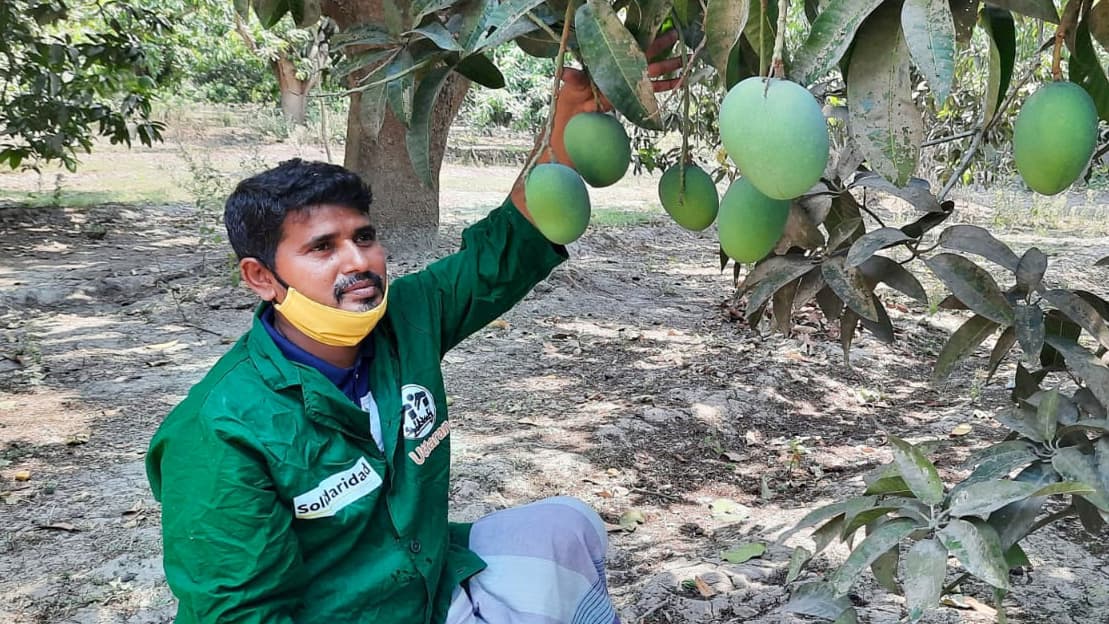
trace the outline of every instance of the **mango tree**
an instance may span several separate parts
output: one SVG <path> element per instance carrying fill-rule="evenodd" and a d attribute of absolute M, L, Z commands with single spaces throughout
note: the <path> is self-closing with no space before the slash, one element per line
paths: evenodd
<path fill-rule="evenodd" d="M 939 306 L 966 311 L 967 318 L 938 355 L 933 375 L 938 383 L 985 341 L 993 339 L 989 375 L 1016 352 L 1011 399 L 994 417 L 1012 432 L 1007 439 L 974 455 L 961 482 L 945 485 L 928 456 L 929 448 L 889 436 L 896 460 L 871 477 L 864 495 L 816 510 L 798 528 L 814 527 L 815 550 L 797 549 L 790 581 L 816 552 L 838 537 L 852 545 L 849 559 L 822 580 L 797 586 L 788 608 L 803 614 L 851 623 L 857 617 L 847 592 L 867 568 L 883 586 L 906 595 L 908 618 L 915 622 L 968 574 L 991 586 L 999 599 L 1010 589 L 1009 569 L 1027 564 L 1020 541 L 1041 527 L 1073 514 L 1093 533 L 1109 522 L 1109 301 L 1093 292 L 1063 288 L 1046 255 L 1034 247 L 1019 255 L 984 229 L 963 224 L 940 229 L 957 208 L 947 196 L 983 144 L 1011 150 L 1018 169 L 1033 190 L 1055 194 L 1076 181 L 1095 149 L 1098 120 L 1109 120 L 1109 83 L 1094 45 L 1109 46 L 1109 0 L 808 0 L 791 11 L 789 0 L 441 0 L 314 3 L 308 0 L 255 0 L 255 9 L 270 22 L 289 9 L 303 23 L 324 11 L 342 25 L 333 43 L 348 54 L 338 72 L 348 76 L 352 102 L 347 164 L 366 174 L 385 195 L 420 184 L 433 197 L 445 134 L 467 80 L 497 89 L 504 81 L 487 52 L 511 41 L 532 55 L 554 57 L 559 69 L 570 55 L 588 71 L 602 97 L 632 126 L 649 131 L 681 130 L 683 143 L 673 156 L 640 148 L 640 160 L 668 166 L 659 191 L 662 204 L 682 226 L 703 230 L 717 212 L 723 270 L 731 260 L 751 326 L 767 320 L 788 334 L 794 309 L 814 303 L 839 330 L 846 362 L 859 327 L 890 343 L 896 335 L 881 296 L 889 287 L 927 305 L 926 291 L 909 267 L 924 266 L 952 293 Z M 942 141 L 964 141 L 959 162 L 944 172 L 938 190 L 919 175 L 927 115 L 933 119 L 960 88 L 958 67 L 977 31 L 988 40 L 977 115 Z M 676 52 L 684 57 L 680 95 L 660 102 L 648 81 L 646 49 L 661 32 L 679 32 Z M 721 148 L 714 181 L 730 185 L 722 200 L 704 180 L 691 140 Z M 1045 40 L 1027 57 L 1017 58 L 1016 26 L 1029 22 L 1044 26 Z M 893 197 L 917 211 L 907 223 L 886 223 L 874 202 Z M 1036 83 L 1042 83 L 1015 122 L 1011 147 L 997 125 Z M 438 212 L 429 204 L 405 222 L 433 225 Z M 1045 501 L 1053 497 L 1066 501 L 1046 512 Z M 402 142 L 409 158 L 398 164 Z M 947 582 L 954 567 L 963 575 Z M 557 233 L 571 240 L 581 232 Z"/>

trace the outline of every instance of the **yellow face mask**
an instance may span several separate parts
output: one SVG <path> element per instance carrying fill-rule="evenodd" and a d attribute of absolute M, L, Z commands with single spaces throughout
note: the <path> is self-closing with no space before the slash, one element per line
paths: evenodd
<path fill-rule="evenodd" d="M 315 301 L 290 287 L 283 302 L 274 306 L 277 311 L 297 329 L 313 340 L 326 345 L 348 347 L 357 345 L 371 332 L 385 314 L 389 287 L 386 285 L 381 303 L 369 310 L 358 312 L 352 312 L 330 307 Z"/>

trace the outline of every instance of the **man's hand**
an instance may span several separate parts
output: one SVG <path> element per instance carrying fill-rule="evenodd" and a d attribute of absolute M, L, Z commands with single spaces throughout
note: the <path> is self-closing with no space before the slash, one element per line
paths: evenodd
<path fill-rule="evenodd" d="M 556 156 L 558 163 L 573 167 L 573 163 L 565 149 L 563 137 L 566 125 L 574 115 L 585 112 L 604 112 L 612 110 L 611 103 L 595 88 L 584 71 L 567 67 L 563 69 L 562 82 L 557 95 L 549 148 L 539 156 L 537 163 L 551 162 Z M 669 58 L 649 63 L 647 73 L 650 78 L 659 78 L 680 69 L 684 63 L 682 58 Z M 647 48 L 646 57 L 650 58 L 667 49 L 678 39 L 678 34 L 674 29 L 658 38 Z M 530 220 L 524 197 L 524 173 L 523 171 L 512 189 L 512 200 L 519 210 Z M 652 80 L 653 91 L 657 93 L 668 91 L 680 86 L 680 78 Z M 543 137 L 537 137 L 537 149 Z"/>

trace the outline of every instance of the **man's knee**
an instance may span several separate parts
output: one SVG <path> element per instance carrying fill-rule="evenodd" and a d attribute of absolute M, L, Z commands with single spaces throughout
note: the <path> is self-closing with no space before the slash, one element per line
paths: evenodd
<path fill-rule="evenodd" d="M 543 507 L 543 514 L 550 524 L 553 539 L 560 545 L 569 548 L 584 545 L 594 561 L 603 561 L 607 547 L 607 533 L 600 517 L 590 506 L 575 497 L 560 496 L 541 500 L 531 504 Z"/>

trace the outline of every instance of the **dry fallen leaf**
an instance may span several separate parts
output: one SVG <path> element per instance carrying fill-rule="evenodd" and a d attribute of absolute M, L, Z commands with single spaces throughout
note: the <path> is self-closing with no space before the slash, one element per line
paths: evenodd
<path fill-rule="evenodd" d="M 961 423 L 952 429 L 949 435 L 956 436 L 962 436 L 967 434 L 972 431 L 972 426 L 967 423 Z"/>
<path fill-rule="evenodd" d="M 31 474 L 29 470 L 20 470 L 15 473 L 14 476 L 15 481 L 29 481 L 31 478 Z"/>
<path fill-rule="evenodd" d="M 705 598 L 710 598 L 717 593 L 708 583 L 704 581 L 702 577 L 698 576 L 693 580 L 700 595 Z"/>
<path fill-rule="evenodd" d="M 76 532 L 80 530 L 72 524 L 63 522 L 62 522 L 45 525 L 41 525 L 37 528 L 43 529 L 54 530 L 60 530 L 68 532 Z"/>
<path fill-rule="evenodd" d="M 642 512 L 637 509 L 630 509 L 622 514 L 619 519 L 619 524 L 622 529 L 629 532 L 635 531 L 639 524 L 645 523 L 645 518 Z"/>
<path fill-rule="evenodd" d="M 497 319 L 491 322 L 487 325 L 492 328 L 505 329 L 510 329 L 510 324 L 506 321 L 502 319 Z"/>

